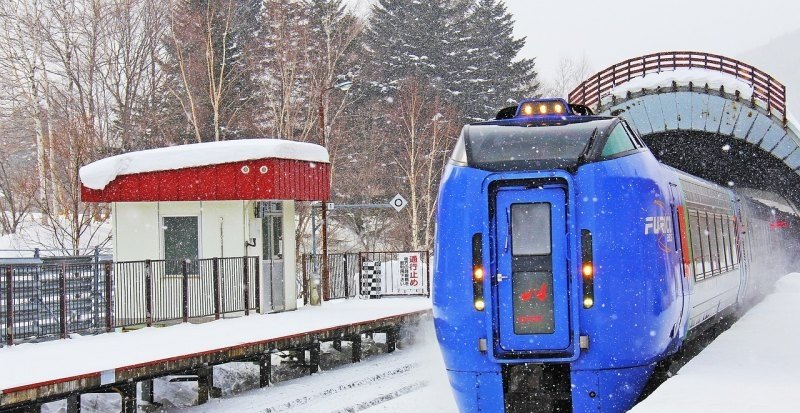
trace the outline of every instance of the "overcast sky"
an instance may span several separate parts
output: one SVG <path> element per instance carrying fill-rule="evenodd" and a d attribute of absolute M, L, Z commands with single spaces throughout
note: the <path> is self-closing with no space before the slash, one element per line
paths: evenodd
<path fill-rule="evenodd" d="M 554 76 L 560 60 L 565 57 L 576 59 L 586 56 L 595 72 L 617 62 L 646 53 L 681 49 L 715 53 L 736 57 L 775 38 L 800 28 L 800 1 L 788 0 L 610 0 L 603 1 L 575 0 L 567 2 L 559 0 L 506 0 L 507 7 L 514 16 L 516 37 L 527 37 L 526 46 L 521 53 L 525 57 L 535 57 L 540 75 L 545 80 Z M 347 0 L 364 11 L 374 0 Z"/>
<path fill-rule="evenodd" d="M 594 70 L 598 71 L 621 60 L 656 51 L 683 50 L 703 51 L 731 56 L 735 56 L 764 44 L 777 37 L 800 28 L 800 1 L 780 0 L 681 0 L 655 1 L 649 0 L 574 1 L 505 0 L 509 10 L 516 20 L 515 35 L 528 38 L 522 54 L 528 57 L 536 57 L 539 72 L 546 78 L 552 77 L 562 57 L 579 58 L 585 54 Z"/>

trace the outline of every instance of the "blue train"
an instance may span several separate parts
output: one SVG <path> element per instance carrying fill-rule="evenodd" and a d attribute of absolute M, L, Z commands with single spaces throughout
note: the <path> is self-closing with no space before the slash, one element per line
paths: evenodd
<path fill-rule="evenodd" d="M 593 116 L 588 108 L 557 99 L 535 99 L 501 111 L 496 120 L 465 126 L 444 172 L 440 186 L 433 286 L 435 327 L 457 403 L 462 412 L 623 412 L 633 407 L 658 362 L 675 353 L 685 341 L 768 286 L 785 270 L 779 251 L 798 251 L 797 217 L 659 163 L 634 130 L 621 118 Z"/>

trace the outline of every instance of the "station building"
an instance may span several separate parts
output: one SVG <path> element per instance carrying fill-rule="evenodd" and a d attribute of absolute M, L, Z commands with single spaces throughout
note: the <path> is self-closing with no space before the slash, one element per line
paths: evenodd
<path fill-rule="evenodd" d="M 249 287 L 251 300 L 258 300 L 260 312 L 292 310 L 297 307 L 295 236 L 296 225 L 295 201 L 328 201 L 330 194 L 330 165 L 327 150 L 318 145 L 275 139 L 246 139 L 184 145 L 127 153 L 99 160 L 80 169 L 83 202 L 110 202 L 112 211 L 113 250 L 116 271 L 126 268 L 119 263 L 148 261 L 156 302 L 180 289 L 184 281 L 192 291 L 210 291 L 203 265 L 223 266 L 221 272 L 237 267 L 230 275 L 222 274 L 216 285 L 240 280 L 241 265 L 258 267 L 258 285 Z M 129 294 L 123 308 L 116 308 L 117 317 L 124 318 L 141 311 L 143 295 L 129 292 L 137 287 L 114 285 L 118 303 Z M 240 291 L 226 289 L 221 300 L 223 308 L 241 298 Z M 201 296 L 191 300 L 192 307 L 212 305 Z M 178 304 L 162 304 L 161 312 L 179 312 Z M 118 278 L 141 284 L 141 277 L 116 274 Z M 189 263 L 189 278 L 181 261 Z M 191 308 L 192 313 L 202 312 L 202 308 Z M 251 257 L 243 262 L 236 259 Z"/>

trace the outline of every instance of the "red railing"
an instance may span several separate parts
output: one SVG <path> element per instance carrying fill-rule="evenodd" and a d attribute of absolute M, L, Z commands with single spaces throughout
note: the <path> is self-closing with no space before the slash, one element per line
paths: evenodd
<path fill-rule="evenodd" d="M 720 55 L 706 53 L 685 51 L 675 51 L 650 54 L 635 58 L 629 59 L 611 66 L 589 78 L 576 87 L 569 95 L 569 102 L 581 104 L 591 107 L 597 107 L 601 98 L 613 88 L 633 79 L 647 74 L 686 68 L 691 69 L 696 68 L 716 71 L 734 76 L 751 85 L 754 91 L 753 98 L 765 102 L 767 111 L 771 113 L 775 111 L 785 123 L 786 119 L 786 93 L 785 86 L 768 74 L 746 63 Z"/>

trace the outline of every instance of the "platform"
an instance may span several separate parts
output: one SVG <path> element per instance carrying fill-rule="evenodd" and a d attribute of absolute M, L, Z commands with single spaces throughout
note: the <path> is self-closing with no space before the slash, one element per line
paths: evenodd
<path fill-rule="evenodd" d="M 705 413 L 796 412 L 800 403 L 800 393 L 796 390 L 800 384 L 800 358 L 794 345 L 800 341 L 800 272 L 786 275 L 776 283 L 775 291 L 750 310 L 728 330 L 724 332 L 713 342 L 644 400 L 632 409 L 631 413 L 701 412 Z"/>
<path fill-rule="evenodd" d="M 228 362 L 253 359 L 276 349 L 301 348 L 327 341 L 357 336 L 364 333 L 379 331 L 390 331 L 429 315 L 431 307 L 430 299 L 421 297 L 404 297 L 375 300 L 345 300 L 325 303 L 320 307 L 307 307 L 291 312 L 243 317 L 198 324 L 183 324 L 160 328 L 153 327 L 125 333 L 120 332 L 39 343 L 24 344 L 0 349 L 0 409 L 64 398 L 71 393 L 85 393 L 133 383 L 139 381 Z"/>

